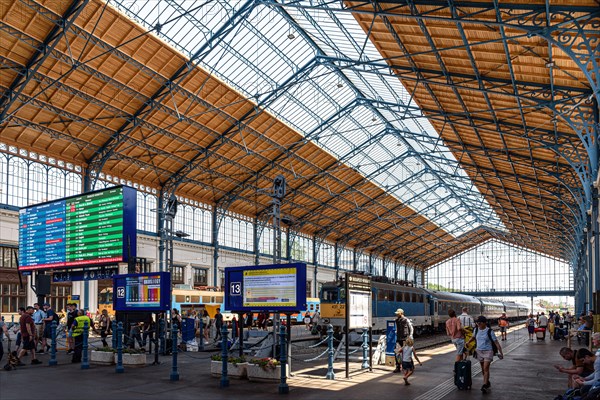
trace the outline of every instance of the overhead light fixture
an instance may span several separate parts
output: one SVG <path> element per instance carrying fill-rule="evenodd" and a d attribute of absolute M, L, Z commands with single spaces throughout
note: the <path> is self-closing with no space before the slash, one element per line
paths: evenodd
<path fill-rule="evenodd" d="M 295 39 L 295 36 L 293 32 L 291 32 L 287 35 L 288 39 L 292 40 Z"/>
<path fill-rule="evenodd" d="M 338 82 L 337 85 L 338 88 L 342 88 L 343 86 L 342 82 Z"/>
<path fill-rule="evenodd" d="M 546 68 L 551 68 L 555 67 L 555 65 L 554 61 L 549 61 L 545 64 Z"/>

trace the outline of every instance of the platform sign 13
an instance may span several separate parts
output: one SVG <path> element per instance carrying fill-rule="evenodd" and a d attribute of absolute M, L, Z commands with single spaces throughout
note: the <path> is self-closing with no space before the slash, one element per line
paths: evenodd
<path fill-rule="evenodd" d="M 233 296 L 241 296 L 242 292 L 242 283 L 240 282 L 231 282 L 230 285 L 230 295 Z"/>

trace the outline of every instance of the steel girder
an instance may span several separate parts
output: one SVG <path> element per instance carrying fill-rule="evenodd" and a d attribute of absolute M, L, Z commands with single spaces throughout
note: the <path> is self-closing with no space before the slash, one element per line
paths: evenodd
<path fill-rule="evenodd" d="M 31 79 L 32 74 L 36 72 L 48 57 L 51 50 L 63 39 L 69 28 L 74 22 L 87 4 L 89 0 L 74 0 L 59 20 L 55 21 L 54 25 L 43 41 L 35 50 L 33 54 L 11 84 L 9 88 L 5 90 L 0 98 L 0 125 L 6 122 L 7 113 L 18 96 L 28 84 Z M 29 0 L 22 0 L 26 5 Z"/>
<path fill-rule="evenodd" d="M 133 115 L 133 117 L 125 121 L 117 131 L 102 147 L 98 153 L 88 160 L 88 167 L 85 178 L 86 184 L 92 186 L 107 160 L 111 157 L 124 138 L 128 136 L 125 132 L 130 131 L 136 127 L 136 120 L 143 119 L 145 115 L 149 115 L 159 102 L 160 103 L 170 94 L 173 87 L 179 86 L 185 79 L 193 69 L 194 65 L 202 61 L 203 57 L 210 51 L 215 44 L 223 40 L 225 36 L 229 33 L 237 20 L 242 18 L 254 8 L 254 0 L 249 0 L 233 14 L 229 21 L 222 26 L 204 45 L 200 47 L 192 57 L 177 69 L 175 73 L 164 83 L 160 87 Z M 170 195 L 175 193 L 176 188 L 166 187 L 161 188 L 161 196 L 169 197 Z"/>
<path fill-rule="evenodd" d="M 436 20 L 453 22 L 458 25 L 465 24 L 478 24 L 500 28 L 505 46 L 507 40 L 516 38 L 507 38 L 503 30 L 509 27 L 525 31 L 524 36 L 538 35 L 562 50 L 579 65 L 590 83 L 591 92 L 597 99 L 600 95 L 597 89 L 598 71 L 598 53 L 594 45 L 597 39 L 598 9 L 591 7 L 543 5 L 503 4 L 487 2 L 474 3 L 422 1 L 417 2 L 409 1 L 392 2 L 400 5 L 390 10 L 376 6 L 387 2 L 376 3 L 373 11 L 361 9 L 354 2 L 352 8 L 341 2 L 338 6 L 317 2 L 304 3 L 300 2 L 284 2 L 275 6 L 333 10 L 338 12 L 365 13 L 382 18 L 401 15 L 406 18 L 412 18 L 417 21 Z M 574 168 L 583 182 L 584 190 L 589 204 L 589 188 L 592 180 L 597 174 L 597 148 L 591 145 L 597 143 L 597 128 L 589 118 L 578 117 L 575 122 L 567 115 L 566 122 L 570 124 L 586 148 L 589 159 L 588 167 Z M 481 13 L 486 10 L 496 12 L 498 21 L 478 20 L 478 13 L 469 14 L 457 11 L 459 7 L 480 8 Z M 424 5 L 436 5 L 435 12 L 421 13 L 415 8 L 415 4 Z M 549 21 L 560 15 L 565 19 L 564 23 L 549 27 Z M 513 93 L 517 92 L 513 74 L 511 73 Z M 440 13 L 447 9 L 452 17 L 440 16 Z M 500 8 L 503 15 L 509 15 L 504 20 L 500 18 Z M 588 14 L 582 17 L 576 17 L 580 13 Z M 551 82 L 551 90 L 556 89 Z M 586 204 L 582 204 L 580 208 L 586 208 Z"/>

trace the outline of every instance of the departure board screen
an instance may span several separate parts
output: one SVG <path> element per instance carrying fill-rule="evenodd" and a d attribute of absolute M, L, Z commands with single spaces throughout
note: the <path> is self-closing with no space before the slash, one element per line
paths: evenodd
<path fill-rule="evenodd" d="M 239 267 L 226 267 L 225 272 L 225 309 L 234 312 L 260 311 L 277 312 L 295 312 L 306 309 L 306 263 L 291 263 L 289 264 L 281 264 Z"/>
<path fill-rule="evenodd" d="M 158 273 L 118 275 L 113 278 L 113 309 L 116 311 L 164 311 L 170 309 L 170 292 L 171 284 L 170 273 L 164 272 L 156 272 Z"/>
<path fill-rule="evenodd" d="M 94 192 L 20 209 L 19 228 L 19 270 L 57 269 L 93 265 L 104 265 L 125 262 L 136 256 L 136 190 L 125 185 Z"/>

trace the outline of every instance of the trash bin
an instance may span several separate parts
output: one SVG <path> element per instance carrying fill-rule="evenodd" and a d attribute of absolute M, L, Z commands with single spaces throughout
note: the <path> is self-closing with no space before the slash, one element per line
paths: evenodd
<path fill-rule="evenodd" d="M 185 342 L 189 342 L 195 339 L 195 320 L 192 318 L 184 318 L 182 321 L 181 331 L 182 341 Z"/>
<path fill-rule="evenodd" d="M 395 366 L 396 361 L 395 357 L 396 335 L 396 324 L 394 320 L 387 320 L 386 323 L 386 345 L 385 364 L 389 366 Z"/>

